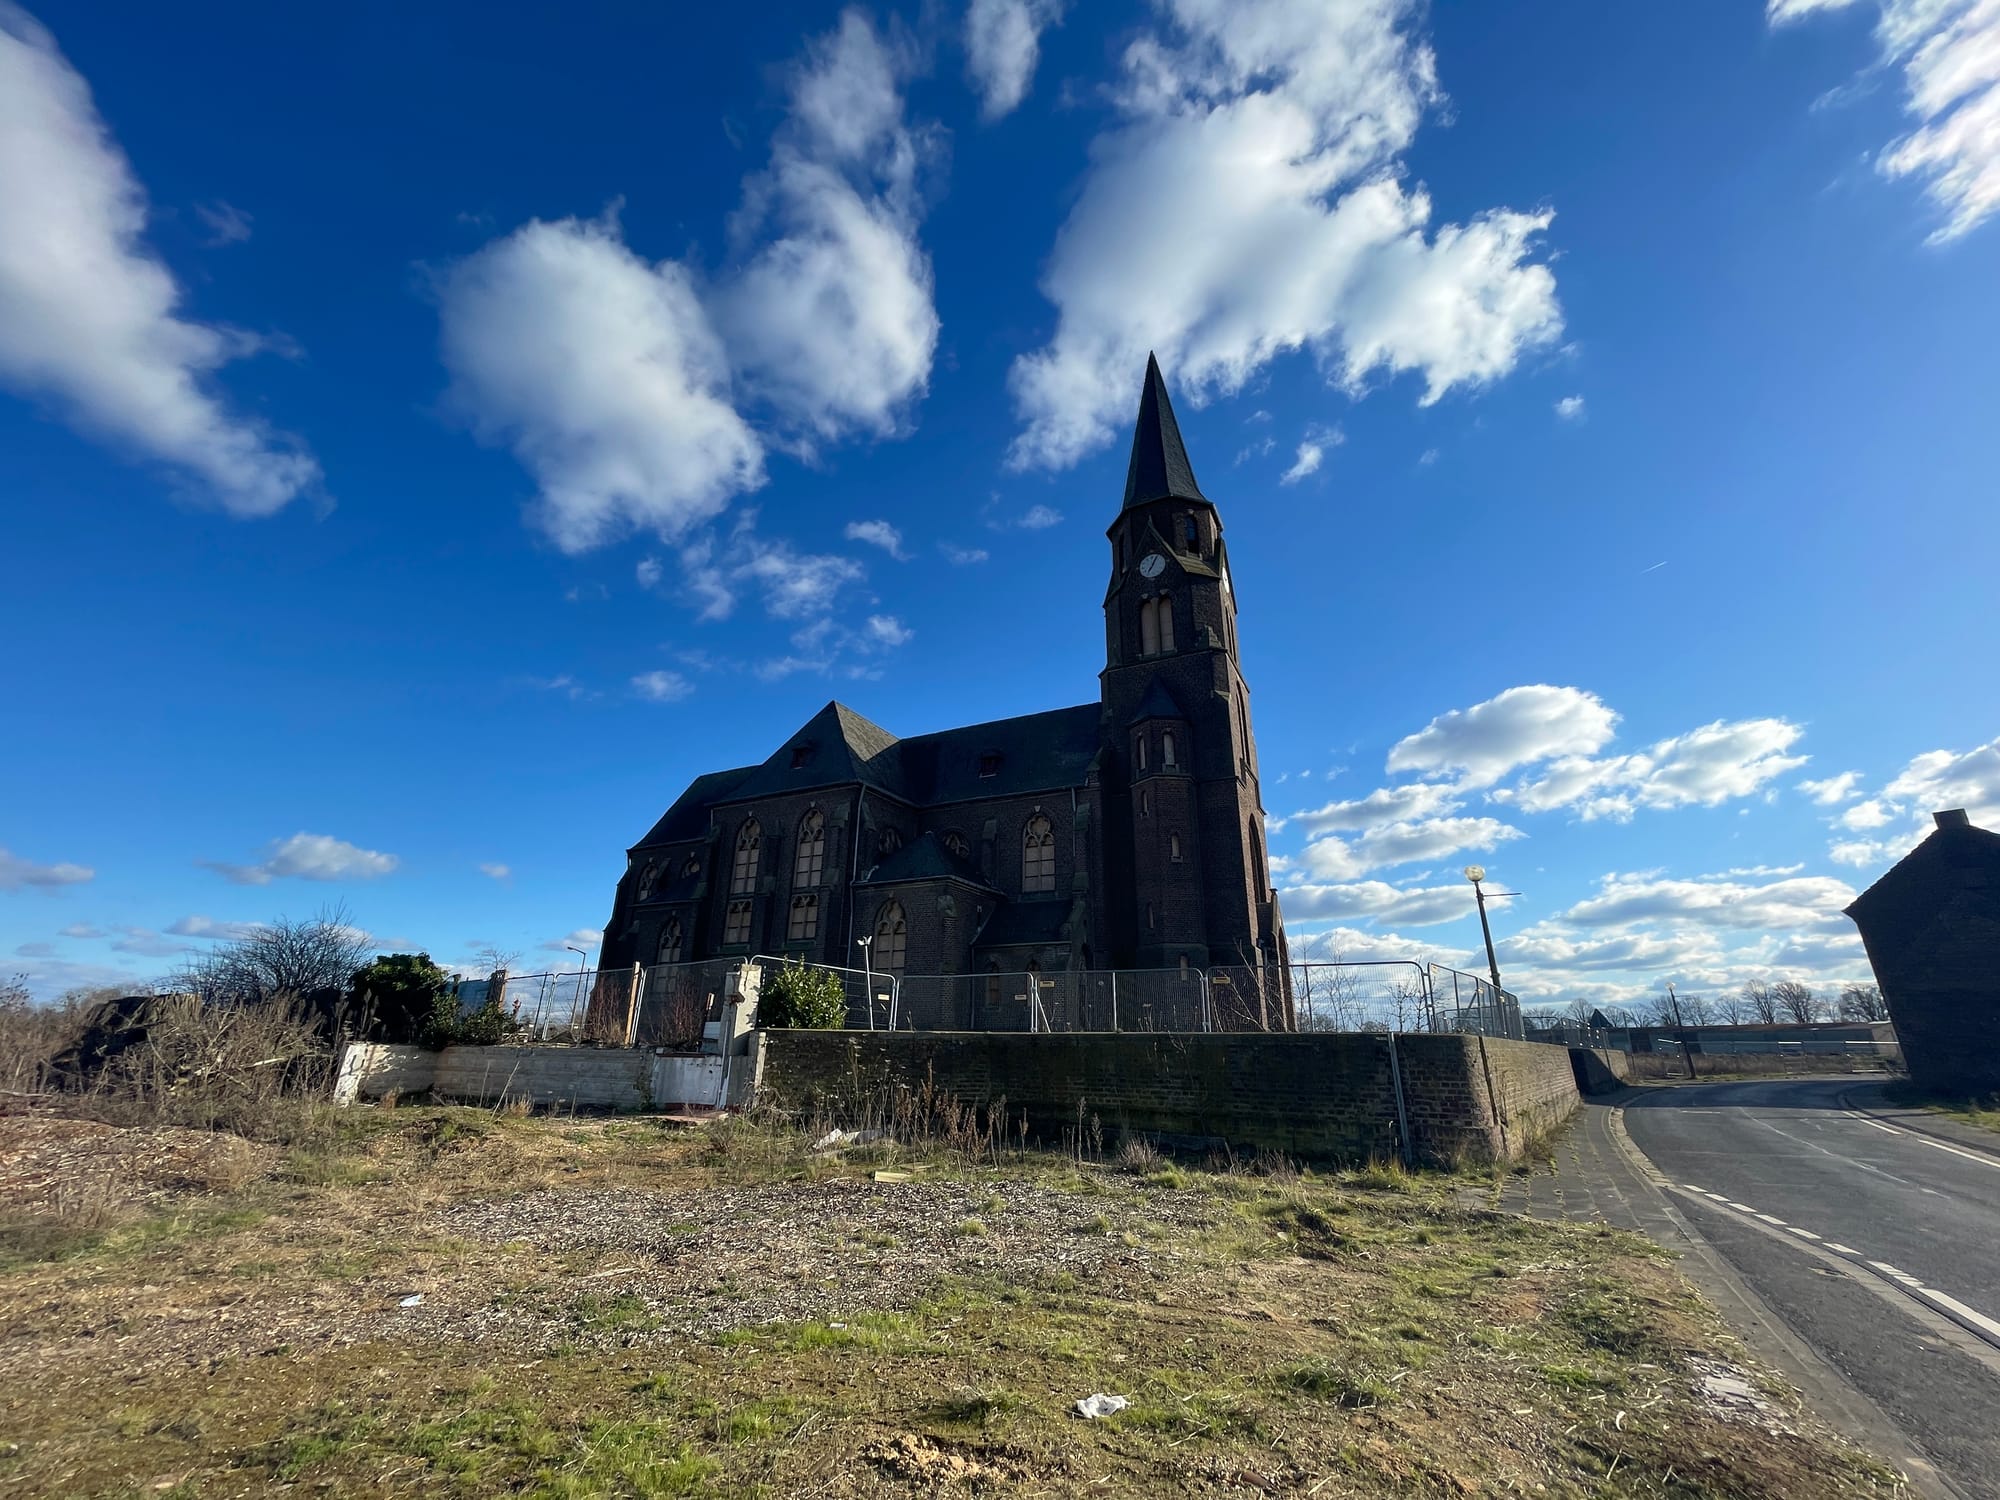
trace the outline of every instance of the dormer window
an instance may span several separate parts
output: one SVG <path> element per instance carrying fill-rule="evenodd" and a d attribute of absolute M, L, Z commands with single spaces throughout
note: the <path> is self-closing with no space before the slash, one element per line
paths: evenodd
<path fill-rule="evenodd" d="M 978 761 L 978 773 L 981 778 L 990 778 L 997 775 L 1001 761 L 1000 753 L 988 751 L 981 754 Z"/>
<path fill-rule="evenodd" d="M 807 767 L 813 759 L 815 747 L 810 743 L 803 743 L 793 747 L 790 764 L 792 769 L 801 769 Z"/>

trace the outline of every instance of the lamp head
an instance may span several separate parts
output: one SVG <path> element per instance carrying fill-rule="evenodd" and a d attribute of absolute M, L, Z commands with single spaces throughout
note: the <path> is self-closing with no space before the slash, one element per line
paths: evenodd
<path fill-rule="evenodd" d="M 1464 868 L 1463 873 L 1468 880 L 1476 884 L 1483 881 L 1486 875 L 1485 867 L 1478 865 L 1469 865 Z"/>

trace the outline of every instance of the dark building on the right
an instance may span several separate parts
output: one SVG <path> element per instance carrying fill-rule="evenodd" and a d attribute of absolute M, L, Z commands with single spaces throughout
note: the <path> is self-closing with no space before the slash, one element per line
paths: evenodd
<path fill-rule="evenodd" d="M 1952 1095 L 2000 1094 L 2000 835 L 1973 825 L 1963 808 L 1935 813 L 1936 829 L 1845 909 L 1859 929 L 1914 1084 Z"/>

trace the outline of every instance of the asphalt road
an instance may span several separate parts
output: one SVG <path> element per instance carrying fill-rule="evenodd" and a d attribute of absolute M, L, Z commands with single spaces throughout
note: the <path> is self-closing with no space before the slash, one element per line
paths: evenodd
<path fill-rule="evenodd" d="M 1842 1101 L 1854 1081 L 1785 1080 L 1650 1091 L 1626 1104 L 1623 1123 L 1630 1141 L 1669 1179 L 1677 1205 L 1774 1314 L 1876 1406 L 1945 1482 L 1931 1487 L 1980 1500 L 2000 1500 L 2000 1161 L 1884 1125 L 1848 1110 Z"/>

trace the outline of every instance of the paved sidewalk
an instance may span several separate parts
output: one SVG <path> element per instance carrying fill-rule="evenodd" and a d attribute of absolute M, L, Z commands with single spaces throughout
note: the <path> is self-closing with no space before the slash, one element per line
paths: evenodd
<path fill-rule="evenodd" d="M 1651 1170 L 1637 1154 L 1621 1147 L 1614 1133 L 1621 1128 L 1615 1120 L 1615 1109 L 1643 1092 L 1630 1089 L 1589 1099 L 1555 1141 L 1553 1163 L 1508 1175 L 1502 1182 L 1495 1207 L 1541 1219 L 1605 1223 L 1643 1233 L 1668 1248 L 1685 1253 L 1693 1242 L 1685 1223 L 1654 1184 Z"/>

